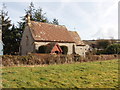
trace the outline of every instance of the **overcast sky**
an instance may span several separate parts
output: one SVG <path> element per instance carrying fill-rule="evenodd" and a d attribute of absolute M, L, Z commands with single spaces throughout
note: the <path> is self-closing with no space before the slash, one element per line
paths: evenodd
<path fill-rule="evenodd" d="M 59 24 L 61 25 L 65 25 L 66 26 L 68 30 L 77 31 L 79 34 L 82 40 L 94 39 L 113 38 L 117 39 L 118 37 L 118 0 L 43 0 L 22 0 L 1 0 L 0 3 L 0 7 L 2 6 L 2 2 L 6 2 L 5 3 L 7 7 L 6 11 L 7 10 L 8 11 L 10 18 L 12 21 L 12 23 L 17 24 L 18 21 L 20 21 L 20 17 L 25 15 L 25 13 L 24 9 L 27 9 L 31 1 L 33 2 L 36 8 L 41 7 L 46 14 L 50 21 L 54 18 L 56 18 L 59 20 Z"/>

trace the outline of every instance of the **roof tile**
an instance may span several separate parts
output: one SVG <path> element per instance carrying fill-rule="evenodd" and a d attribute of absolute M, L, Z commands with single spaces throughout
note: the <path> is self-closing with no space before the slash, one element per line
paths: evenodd
<path fill-rule="evenodd" d="M 70 34 L 74 41 L 75 41 L 76 45 L 85 45 L 81 39 L 76 31 L 69 31 Z"/>
<path fill-rule="evenodd" d="M 37 41 L 50 41 L 65 42 L 74 42 L 73 38 L 71 36 L 68 31 L 66 27 L 63 26 L 50 24 L 44 23 L 39 22 L 31 21 L 31 23 L 30 27 L 32 32 L 33 38 Z"/>

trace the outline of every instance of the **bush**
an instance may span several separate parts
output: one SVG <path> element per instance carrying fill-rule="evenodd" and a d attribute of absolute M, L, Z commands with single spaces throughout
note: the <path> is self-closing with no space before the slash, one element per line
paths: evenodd
<path fill-rule="evenodd" d="M 106 54 L 106 50 L 97 50 L 96 55 L 105 54 Z"/>
<path fill-rule="evenodd" d="M 59 55 L 43 54 L 30 54 L 32 55 L 22 56 L 7 55 L 3 55 L 2 58 L 2 62 L 1 62 L 3 66 L 12 66 L 27 65 L 36 65 L 51 64 L 62 64 L 67 63 L 82 62 L 92 61 L 101 60 L 109 60 L 118 58 L 118 55 L 87 55 L 86 57 L 82 57 L 82 56 L 76 54 L 68 55 Z"/>
<path fill-rule="evenodd" d="M 104 40 L 100 39 L 102 40 L 97 40 L 97 48 L 101 49 L 105 49 L 107 46 L 111 44 L 109 40 L 106 40 L 102 39 Z"/>
<path fill-rule="evenodd" d="M 106 53 L 109 54 L 120 54 L 120 44 L 113 44 L 109 45 L 106 49 Z"/>

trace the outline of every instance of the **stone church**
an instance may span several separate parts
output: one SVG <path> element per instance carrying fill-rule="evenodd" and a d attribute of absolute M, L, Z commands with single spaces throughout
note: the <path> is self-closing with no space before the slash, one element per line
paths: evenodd
<path fill-rule="evenodd" d="M 35 21 L 31 21 L 30 18 L 29 14 L 27 17 L 27 22 L 25 26 L 24 33 L 23 31 L 22 39 L 20 45 L 20 54 L 23 55 L 27 55 L 29 53 L 47 53 L 64 54 L 75 54 L 73 53 L 78 54 L 84 56 L 86 55 L 84 54 L 88 51 L 89 47 L 88 45 L 85 45 L 76 31 L 68 31 L 66 27 L 61 25 L 57 25 L 45 23 Z"/>

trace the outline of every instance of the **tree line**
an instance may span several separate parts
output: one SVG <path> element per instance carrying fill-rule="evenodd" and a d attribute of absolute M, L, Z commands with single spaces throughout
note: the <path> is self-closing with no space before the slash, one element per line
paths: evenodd
<path fill-rule="evenodd" d="M 21 41 L 23 31 L 25 26 L 26 20 L 25 21 L 26 17 L 24 16 L 22 16 L 20 17 L 22 21 L 19 21 L 17 26 L 16 27 L 13 23 L 12 25 L 11 22 L 9 15 L 8 17 L 8 11 L 6 11 L 6 5 L 4 4 L 3 3 L 2 8 L 0 11 L 1 20 L 2 24 L 2 40 L 4 45 L 3 46 L 3 54 L 6 55 L 4 54 L 11 55 L 17 55 L 19 52 L 20 41 Z M 42 8 L 40 8 L 40 7 L 36 9 L 33 3 L 32 2 L 28 5 L 30 6 L 26 9 L 25 10 L 25 15 L 29 14 L 31 16 L 31 20 L 40 22 L 54 24 L 59 25 L 58 19 L 54 18 L 53 21 L 49 21 L 47 17 L 46 18 L 46 13 L 44 13 Z"/>
<path fill-rule="evenodd" d="M 91 48 L 92 46 L 92 54 L 100 55 L 101 54 L 120 54 L 120 45 L 117 41 L 117 40 L 112 39 L 108 40 L 102 39 L 98 39 L 97 41 L 96 39 L 94 43 L 92 43 L 94 42 L 90 43 Z"/>

